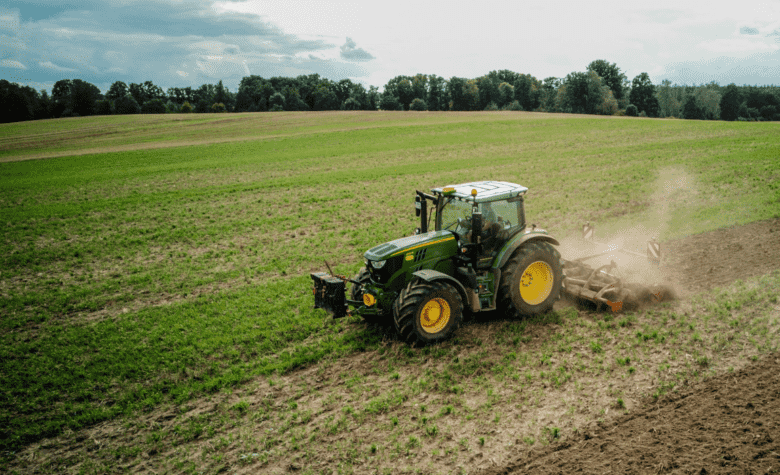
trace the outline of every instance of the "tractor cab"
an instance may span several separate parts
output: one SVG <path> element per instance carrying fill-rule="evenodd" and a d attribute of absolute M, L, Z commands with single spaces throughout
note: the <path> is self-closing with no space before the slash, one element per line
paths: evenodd
<path fill-rule="evenodd" d="M 528 189 L 523 186 L 507 182 L 493 181 L 484 181 L 432 189 L 432 195 L 417 191 L 416 212 L 421 219 L 421 225 L 416 232 L 421 233 L 428 232 L 430 222 L 435 214 L 434 226 L 436 231 L 452 231 L 457 237 L 464 258 L 471 258 L 478 267 L 490 266 L 494 258 L 505 243 L 518 233 L 525 229 L 524 196 Z M 430 201 L 433 214 L 429 216 L 428 201 Z"/>

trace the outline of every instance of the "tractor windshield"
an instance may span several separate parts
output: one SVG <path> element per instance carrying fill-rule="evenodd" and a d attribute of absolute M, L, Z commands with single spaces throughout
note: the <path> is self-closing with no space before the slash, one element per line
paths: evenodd
<path fill-rule="evenodd" d="M 521 204 L 520 202 L 509 202 L 504 200 L 500 201 L 478 203 L 479 209 L 483 216 L 485 228 L 491 227 L 508 235 L 523 226 Z M 472 203 L 455 199 L 447 199 L 440 209 L 440 216 L 436 217 L 437 230 L 451 230 L 463 237 L 470 231 L 472 210 Z M 493 226 L 496 222 L 499 226 Z"/>
<path fill-rule="evenodd" d="M 455 199 L 448 199 L 444 204 L 440 211 L 441 215 L 437 219 L 437 230 L 451 230 L 459 234 L 464 234 L 467 230 L 465 229 L 471 219 L 472 203 L 462 201 Z"/>

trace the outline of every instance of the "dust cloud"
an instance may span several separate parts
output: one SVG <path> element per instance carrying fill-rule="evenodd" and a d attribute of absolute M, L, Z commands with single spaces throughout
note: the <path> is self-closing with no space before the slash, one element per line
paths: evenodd
<path fill-rule="evenodd" d="M 667 264 L 662 240 L 669 235 L 680 234 L 672 226 L 679 226 L 673 219 L 674 210 L 685 206 L 686 202 L 696 193 L 695 183 L 692 177 L 682 169 L 668 168 L 660 171 L 653 187 L 653 193 L 648 197 L 649 209 L 640 215 L 631 217 L 633 222 L 624 223 L 620 222 L 601 229 L 597 223 L 589 223 L 593 228 L 593 236 L 591 240 L 585 240 L 581 234 L 561 240 L 559 250 L 565 260 L 584 259 L 584 263 L 595 269 L 614 262 L 617 268 L 609 272 L 625 283 L 639 284 L 648 287 L 664 287 L 671 296 L 680 295 L 680 289 L 675 285 L 674 272 Z M 652 239 L 659 241 L 661 255 L 660 266 L 648 261 L 648 242 Z"/>

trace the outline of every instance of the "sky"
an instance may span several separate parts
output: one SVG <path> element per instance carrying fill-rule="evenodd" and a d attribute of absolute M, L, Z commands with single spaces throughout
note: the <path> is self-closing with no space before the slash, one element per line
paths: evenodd
<path fill-rule="evenodd" d="M 98 86 L 105 93 L 112 82 L 139 83 L 150 80 L 164 89 L 219 82 L 235 92 L 242 76 L 294 76 L 316 73 L 333 80 L 345 79 L 382 89 L 389 79 L 399 75 L 429 74 L 475 78 L 494 70 L 507 69 L 542 79 L 585 70 L 589 62 L 600 58 L 616 64 L 630 80 L 645 71 L 657 85 L 666 78 L 676 84 L 780 84 L 780 0 L 745 0 L 734 2 L 703 0 L 606 1 L 438 0 L 395 0 L 388 2 L 341 0 L 15 0 L 0 0 L 0 79 L 49 90 L 60 79 L 82 79 Z"/>

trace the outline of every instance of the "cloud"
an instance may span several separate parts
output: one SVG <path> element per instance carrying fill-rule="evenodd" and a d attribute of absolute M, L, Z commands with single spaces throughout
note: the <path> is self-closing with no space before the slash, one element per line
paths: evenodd
<path fill-rule="evenodd" d="M 739 29 L 740 34 L 747 35 L 758 35 L 760 31 L 756 28 L 745 26 L 744 26 Z"/>
<path fill-rule="evenodd" d="M 256 14 L 235 12 L 214 7 L 212 0 L 195 0 L 184 2 L 177 0 L 17 0 L 13 9 L 0 7 L 0 58 L 8 58 L 2 64 L 37 65 L 25 71 L 25 81 L 32 83 L 53 83 L 61 79 L 72 79 L 74 75 L 105 90 L 115 81 L 140 83 L 149 80 L 164 88 L 194 86 L 223 80 L 226 86 L 235 91 L 241 78 L 249 74 L 284 75 L 290 70 L 304 74 L 318 73 L 333 79 L 341 79 L 340 69 L 356 75 L 365 74 L 364 69 L 354 67 L 352 61 L 365 61 L 374 57 L 355 46 L 345 49 L 347 60 L 323 66 L 322 60 L 303 60 L 310 55 L 335 57 L 339 50 L 337 45 L 321 37 L 305 39 L 285 32 Z"/>
<path fill-rule="evenodd" d="M 774 51 L 778 49 L 778 46 L 767 43 L 763 41 L 750 38 L 726 38 L 722 39 L 717 39 L 710 41 L 702 42 L 697 45 L 697 48 L 717 53 L 748 53 Z"/>
<path fill-rule="evenodd" d="M 356 43 L 351 38 L 347 37 L 345 44 L 340 47 L 340 57 L 345 60 L 352 61 L 369 61 L 376 58 L 374 56 L 363 49 L 357 47 Z"/>
<path fill-rule="evenodd" d="M 657 78 L 654 82 L 658 83 L 667 78 L 673 83 L 690 85 L 705 84 L 713 81 L 722 85 L 733 83 L 740 85 L 746 84 L 757 85 L 770 85 L 777 84 L 777 79 L 780 75 L 780 50 L 771 52 L 754 54 L 743 58 L 738 58 L 727 56 L 721 56 L 707 60 L 678 62 L 667 65 L 665 73 Z"/>
<path fill-rule="evenodd" d="M 75 69 L 63 67 L 56 65 L 49 61 L 44 61 L 46 62 L 38 62 L 39 66 L 56 71 L 67 72 L 73 72 L 78 71 Z"/>
<path fill-rule="evenodd" d="M 0 67 L 9 68 L 20 69 L 24 70 L 28 69 L 25 65 L 18 61 L 14 60 L 6 60 L 8 59 L 0 61 Z"/>

